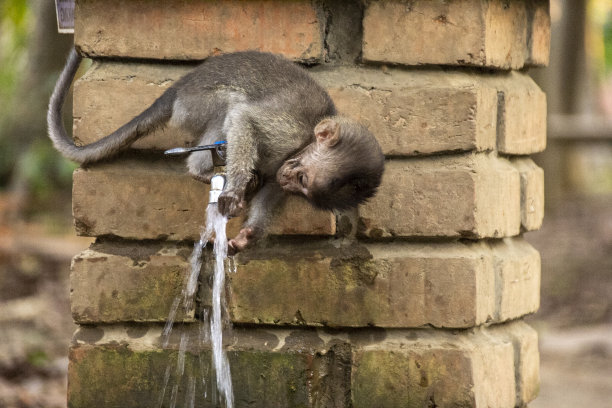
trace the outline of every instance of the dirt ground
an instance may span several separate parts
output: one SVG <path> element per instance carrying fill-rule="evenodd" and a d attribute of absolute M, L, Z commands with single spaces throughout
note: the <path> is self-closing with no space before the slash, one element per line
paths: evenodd
<path fill-rule="evenodd" d="M 528 406 L 532 408 L 574 408 L 579 407 L 608 408 L 612 407 L 612 325 L 598 325 L 590 327 L 579 327 L 561 330 L 540 330 L 541 380 L 541 387 L 539 397 Z"/>
<path fill-rule="evenodd" d="M 539 397 L 531 404 L 529 408 L 572 408 L 579 407 L 612 408 L 612 195 L 586 198 L 572 198 L 547 211 L 543 227 L 540 231 L 530 233 L 525 236 L 540 252 L 542 259 L 541 311 L 527 320 L 538 330 L 540 338 L 541 372 L 541 385 Z"/>
<path fill-rule="evenodd" d="M 68 362 L 67 355 L 68 344 L 75 329 L 70 313 L 68 272 L 71 257 L 88 246 L 91 239 L 79 239 L 70 235 L 49 234 L 48 228 L 39 225 L 33 226 L 21 225 L 10 228 L 0 227 L 0 344 L 0 407 L 13 408 L 47 408 L 66 407 L 66 378 Z"/>
<path fill-rule="evenodd" d="M 601 407 L 612 408 L 612 196 L 588 200 L 569 200 L 560 208 L 549 211 L 541 231 L 527 234 L 527 239 L 541 252 L 543 267 L 541 312 L 527 319 L 540 332 L 541 370 L 541 387 L 539 399 L 530 404 L 531 408 Z M 14 225 L 10 228 L 0 226 L 0 377 L 0 408 L 53 408 L 66 407 L 67 348 L 75 327 L 70 317 L 68 272 L 71 257 L 88 246 L 91 239 L 79 239 L 62 227 L 59 235 L 46 225 Z"/>

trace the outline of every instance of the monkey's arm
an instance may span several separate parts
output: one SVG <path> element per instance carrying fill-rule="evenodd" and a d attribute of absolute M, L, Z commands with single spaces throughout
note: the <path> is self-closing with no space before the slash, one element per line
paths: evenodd
<path fill-rule="evenodd" d="M 229 242 L 229 249 L 230 253 L 235 253 L 245 248 L 257 240 L 262 238 L 266 235 L 266 231 L 274 216 L 277 215 L 279 209 L 286 198 L 286 194 L 283 192 L 278 183 L 274 182 L 270 182 L 265 184 L 256 194 L 250 202 L 250 208 L 248 217 L 239 234 Z"/>
<path fill-rule="evenodd" d="M 228 120 L 227 133 L 227 158 L 226 160 L 227 184 L 222 194 L 220 195 L 218 203 L 220 213 L 224 215 L 235 216 L 239 213 L 242 208 L 242 204 L 247 186 L 254 172 L 257 159 L 257 145 L 255 137 L 256 133 L 252 124 L 249 120 L 246 114 L 236 114 L 230 113 Z"/>

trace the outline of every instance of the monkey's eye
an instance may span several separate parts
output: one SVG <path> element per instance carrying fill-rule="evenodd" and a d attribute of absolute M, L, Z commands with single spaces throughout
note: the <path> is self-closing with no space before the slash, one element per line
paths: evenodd
<path fill-rule="evenodd" d="M 298 182 L 304 187 L 307 180 L 307 176 L 306 178 L 305 174 L 300 172 L 298 175 Z"/>

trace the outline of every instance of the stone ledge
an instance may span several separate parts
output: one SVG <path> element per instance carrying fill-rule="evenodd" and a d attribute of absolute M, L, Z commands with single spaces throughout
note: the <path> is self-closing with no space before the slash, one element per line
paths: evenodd
<path fill-rule="evenodd" d="M 252 401 L 252 407 L 320 406 L 324 401 L 360 407 L 383 407 L 425 406 L 432 401 L 439 406 L 463 406 L 511 408 L 525 405 L 534 398 L 538 383 L 537 334 L 522 321 L 509 324 L 468 331 L 452 332 L 437 330 L 383 330 L 369 329 L 349 331 L 301 330 L 259 330 L 236 328 L 226 335 L 236 401 Z M 160 348 L 161 326 L 121 326 L 81 327 L 75 335 L 70 350 L 68 402 L 72 408 L 100 406 L 100 396 L 104 395 L 104 406 L 121 406 L 126 408 L 158 405 L 164 385 L 165 372 L 170 372 L 164 401 L 168 401 L 171 388 L 177 383 L 182 402 L 185 398 L 188 378 L 195 378 L 195 407 L 215 406 L 209 344 L 198 342 L 198 326 L 190 325 L 183 328 L 189 337 L 184 362 L 184 377 L 177 377 L 178 344 L 181 334 L 178 330 L 174 333 L 167 351 Z"/>
<path fill-rule="evenodd" d="M 138 160 L 124 159 L 75 170 L 73 177 L 73 212 L 77 233 L 84 236 L 114 236 L 131 239 L 196 240 L 205 222 L 205 212 L 208 201 L 209 185 L 194 180 L 188 174 L 186 168 L 179 160 L 164 159 Z M 335 235 L 335 218 L 331 212 L 316 209 L 303 199 L 291 196 L 270 228 L 271 234 L 316 235 Z M 239 230 L 243 218 L 231 219 L 228 225 L 228 236 L 234 236 Z"/>
<path fill-rule="evenodd" d="M 310 71 L 313 77 L 329 91 L 340 112 L 363 122 L 377 137 L 385 154 L 392 156 L 413 156 L 462 151 L 483 151 L 497 148 L 504 154 L 528 154 L 542 151 L 545 146 L 546 130 L 545 95 L 529 77 L 522 73 L 496 74 L 480 74 L 433 69 L 411 71 L 391 68 L 384 71 L 374 68 L 338 67 L 318 67 Z M 74 134 L 77 141 L 84 144 L 91 143 L 110 133 L 144 110 L 176 80 L 189 71 L 190 67 L 169 65 L 105 62 L 98 62 L 75 84 Z M 134 143 L 133 148 L 162 150 L 179 146 L 191 146 L 197 143 L 189 133 L 167 126 Z"/>
<path fill-rule="evenodd" d="M 346 6 L 340 8 L 333 1 L 313 2 L 302 0 L 291 2 L 278 1 L 174 2 L 161 10 L 143 0 L 126 2 L 89 0 L 78 2 L 75 13 L 75 44 L 87 54 L 96 57 L 119 57 L 180 60 L 200 60 L 220 52 L 256 49 L 280 53 L 299 61 L 321 62 L 351 48 L 356 56 L 361 48 L 365 60 L 413 65 L 433 64 L 481 66 L 505 69 L 547 64 L 549 59 L 550 35 L 550 17 L 547 0 L 527 0 L 510 2 L 473 0 L 452 3 L 418 2 L 407 5 L 400 0 L 370 2 L 366 4 L 362 22 L 360 7 L 351 9 L 349 21 L 344 14 Z M 363 23 L 363 37 L 352 41 L 361 42 L 353 45 L 350 37 L 361 37 L 360 31 L 353 28 L 359 23 Z M 344 42 L 339 51 L 335 43 L 339 38 Z"/>
<path fill-rule="evenodd" d="M 360 234 L 368 238 L 401 237 L 438 237 L 495 238 L 518 235 L 521 224 L 521 192 L 519 172 L 507 160 L 489 155 L 476 154 L 423 159 L 387 161 L 382 184 L 377 195 L 359 209 Z M 73 179 L 73 213 L 78 234 L 88 236 L 115 236 L 131 239 L 195 240 L 205 220 L 208 186 L 192 179 L 177 160 L 146 160 L 121 160 L 76 170 Z M 335 218 L 331 212 L 317 210 L 300 197 L 290 197 L 288 204 L 271 227 L 272 234 L 313 235 L 334 235 L 336 231 Z M 236 234 L 241 220 L 237 219 L 230 222 L 228 235 Z"/>
<path fill-rule="evenodd" d="M 486 323 L 505 321 L 535 312 L 539 305 L 540 261 L 538 252 L 522 239 L 508 239 L 493 243 L 373 244 L 337 248 L 325 242 L 288 243 L 280 239 L 278 244 L 243 252 L 236 259 L 236 273 L 228 275 L 228 310 L 232 322 L 240 324 L 351 327 L 377 327 L 400 328 L 432 326 L 454 328 L 466 328 Z M 165 321 L 175 298 L 181 294 L 189 267 L 191 245 L 175 243 L 139 243 L 122 241 L 95 244 L 74 258 L 71 276 L 71 306 L 75 322 L 83 324 L 124 322 L 128 321 L 159 322 Z M 193 321 L 194 309 L 184 313 L 181 307 L 175 321 Z M 205 305 L 210 304 L 210 287 L 203 283 L 200 298 Z M 201 281 L 207 282 L 210 268 L 205 264 Z"/>

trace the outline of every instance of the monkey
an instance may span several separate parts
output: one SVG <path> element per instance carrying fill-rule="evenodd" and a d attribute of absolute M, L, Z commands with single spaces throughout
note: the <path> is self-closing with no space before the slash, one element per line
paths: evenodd
<path fill-rule="evenodd" d="M 376 139 L 366 127 L 353 119 L 339 114 L 329 94 L 308 74 L 306 69 L 281 56 L 257 51 L 244 51 L 211 56 L 172 85 L 144 111 L 110 134 L 91 144 L 78 147 L 68 135 L 61 120 L 65 98 L 82 58 L 76 49 L 72 49 L 50 99 L 47 119 L 49 136 L 57 150 L 67 158 L 84 165 L 108 159 L 156 129 L 165 126 L 180 127 L 190 132 L 203 146 L 227 139 L 226 166 L 227 182 L 217 204 L 221 214 L 231 217 L 236 216 L 248 208 L 248 215 L 238 235 L 228 242 L 230 254 L 240 251 L 265 236 L 266 228 L 288 194 L 303 196 L 316 207 L 328 210 L 342 210 L 353 208 L 374 196 L 380 184 L 384 168 L 384 155 Z M 190 154 L 187 160 L 188 171 L 197 180 L 210 182 L 214 165 L 209 151 L 198 151 Z M 261 180 L 255 192 L 247 194 L 247 187 L 255 175 Z"/>

